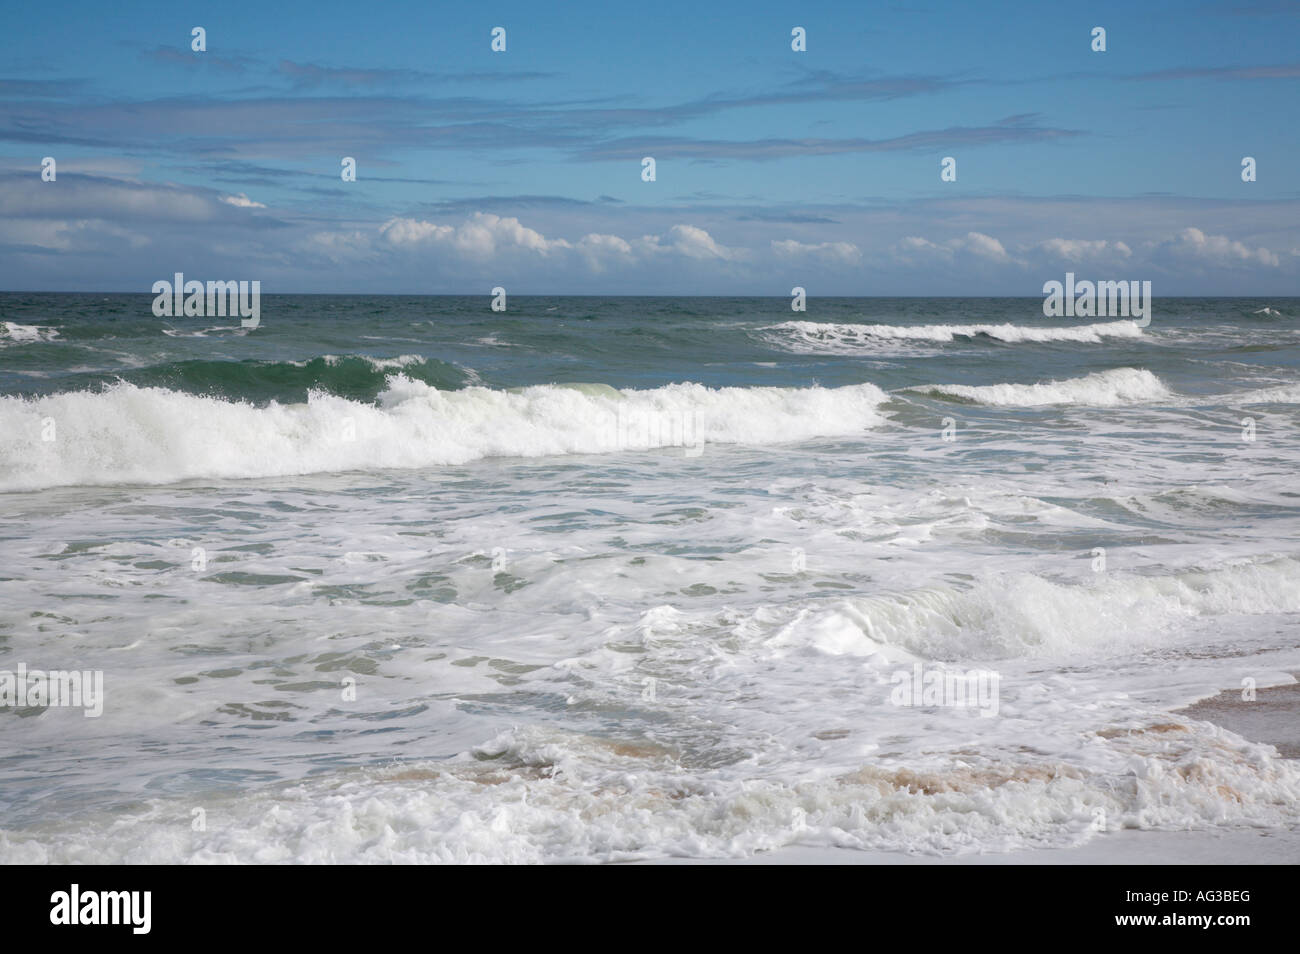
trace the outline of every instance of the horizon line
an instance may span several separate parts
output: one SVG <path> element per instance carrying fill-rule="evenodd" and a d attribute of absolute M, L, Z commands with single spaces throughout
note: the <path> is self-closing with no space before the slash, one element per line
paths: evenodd
<path fill-rule="evenodd" d="M 586 298 L 599 299 L 632 298 L 740 299 L 787 300 L 792 296 L 786 294 L 608 294 L 509 292 L 510 298 Z M 466 298 L 484 297 L 493 298 L 491 292 L 316 292 L 282 291 L 278 292 L 262 292 L 264 296 L 341 297 Z M 940 299 L 971 300 L 1021 299 L 1041 301 L 1043 294 L 1031 295 L 1010 294 L 1002 295 L 923 295 L 911 294 L 811 295 L 807 299 L 906 299 L 929 300 Z M 147 291 L 65 290 L 34 289 L 0 289 L 0 295 L 137 295 L 148 298 L 156 297 L 156 293 Z M 1184 294 L 1158 296 L 1159 299 L 1300 299 L 1300 294 L 1263 295 Z"/>

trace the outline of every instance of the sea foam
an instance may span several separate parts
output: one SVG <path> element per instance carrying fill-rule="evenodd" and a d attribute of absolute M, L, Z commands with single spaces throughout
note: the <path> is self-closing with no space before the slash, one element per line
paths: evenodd
<path fill-rule="evenodd" d="M 1061 342 L 1098 343 L 1106 338 L 1142 338 L 1142 328 L 1132 320 L 1115 321 L 1065 327 L 1026 326 L 1009 324 L 962 324 L 911 325 L 822 323 L 807 321 L 789 321 L 767 328 L 769 341 L 790 350 L 802 353 L 850 353 L 878 348 L 889 343 L 916 342 L 946 343 L 961 339 L 971 340 L 982 337 L 1008 343 L 1038 343 Z"/>
<path fill-rule="evenodd" d="M 0 323 L 0 346 L 16 343 L 26 343 L 50 341 L 59 336 L 57 329 L 47 327 L 26 325 L 5 321 Z"/>

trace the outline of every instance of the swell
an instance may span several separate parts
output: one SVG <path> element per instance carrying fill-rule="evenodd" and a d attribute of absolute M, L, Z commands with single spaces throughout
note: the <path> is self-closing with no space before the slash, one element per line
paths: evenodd
<path fill-rule="evenodd" d="M 472 372 L 440 360 L 413 355 L 386 358 L 326 355 L 303 361 L 188 359 L 112 371 L 95 371 L 61 376 L 57 381 L 59 391 L 95 391 L 122 381 L 142 388 L 160 388 L 188 394 L 208 395 L 234 401 L 247 401 L 257 404 L 306 401 L 310 392 L 315 390 L 358 401 L 375 401 L 384 390 L 395 371 L 434 387 L 452 391 L 476 380 Z"/>

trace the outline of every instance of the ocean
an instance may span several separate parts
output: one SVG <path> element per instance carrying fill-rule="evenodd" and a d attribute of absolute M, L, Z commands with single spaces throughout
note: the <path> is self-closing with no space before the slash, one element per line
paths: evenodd
<path fill-rule="evenodd" d="M 1156 299 L 1149 326 L 1121 318 L 1045 319 L 1041 299 L 811 299 L 801 314 L 786 299 L 510 297 L 504 313 L 477 297 L 263 295 L 260 327 L 220 318 L 154 318 L 149 294 L 0 294 L 0 670 L 102 673 L 102 713 L 16 694 L 0 710 L 0 862 L 595 862 L 743 857 L 792 846 L 947 855 L 1083 845 L 1122 830 L 1294 830 L 1300 823 L 1300 762 L 1182 708 L 1228 690 L 1246 703 L 1300 673 L 1300 299 Z"/>

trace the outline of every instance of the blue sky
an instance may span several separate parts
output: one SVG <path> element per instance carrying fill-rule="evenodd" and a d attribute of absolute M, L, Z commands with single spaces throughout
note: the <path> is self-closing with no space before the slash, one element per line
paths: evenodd
<path fill-rule="evenodd" d="M 259 279 L 271 291 L 485 293 L 498 284 L 514 293 L 787 295 L 796 283 L 813 295 L 1040 294 L 1043 282 L 1073 270 L 1081 277 L 1152 280 L 1155 294 L 1300 294 L 1300 2 L 1068 3 L 370 3 L 312 2 L 11 5 L 0 47 L 0 289 L 141 290 L 179 270 L 194 278 Z M 340 180 L 341 157 L 357 159 L 357 182 Z M 1258 181 L 1242 182 L 1241 157 L 1257 159 Z M 957 181 L 940 181 L 940 161 L 957 159 Z M 791 50 L 792 27 L 806 28 L 807 52 Z M 506 52 L 491 51 L 491 29 L 506 28 Z M 41 181 L 42 157 L 56 158 L 57 180 Z M 642 156 L 656 158 L 656 182 L 642 181 Z M 206 52 L 191 51 L 192 27 L 206 29 Z M 1090 49 L 1095 26 L 1106 28 L 1107 52 Z"/>

